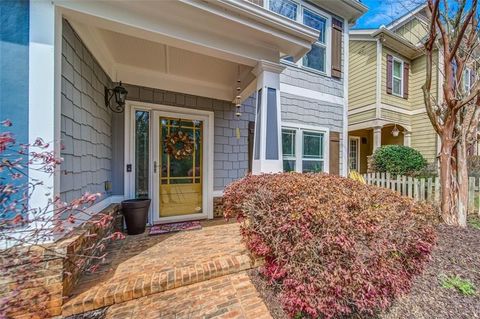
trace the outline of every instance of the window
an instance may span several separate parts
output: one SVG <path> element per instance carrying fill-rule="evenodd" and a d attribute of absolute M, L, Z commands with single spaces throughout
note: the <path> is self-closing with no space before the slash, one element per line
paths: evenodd
<path fill-rule="evenodd" d="M 294 171 L 296 170 L 296 154 L 295 150 L 296 134 L 296 130 L 284 129 L 282 131 L 282 140 L 283 162 L 283 169 L 285 172 Z"/>
<path fill-rule="evenodd" d="M 464 72 L 463 73 L 463 83 L 464 89 L 463 94 L 466 95 L 470 94 L 471 88 L 473 84 L 474 79 L 472 79 L 472 76 L 474 72 L 469 68 L 465 68 Z"/>
<path fill-rule="evenodd" d="M 308 130 L 297 128 L 283 128 L 282 134 L 283 167 L 284 171 L 311 172 L 321 172 L 325 171 L 325 133 L 320 131 Z"/>
<path fill-rule="evenodd" d="M 403 61 L 395 58 L 393 59 L 392 68 L 393 68 L 392 73 L 393 77 L 392 82 L 393 83 L 392 92 L 395 95 L 403 97 Z"/>
<path fill-rule="evenodd" d="M 150 114 L 148 111 L 138 110 L 135 113 L 135 196 L 138 198 L 148 198 L 149 194 L 149 178 L 150 174 L 149 169 L 149 145 L 150 123 Z"/>
<path fill-rule="evenodd" d="M 357 137 L 350 137 L 349 142 L 349 170 L 358 172 L 359 170 L 359 138 Z"/>
<path fill-rule="evenodd" d="M 309 68 L 311 68 L 325 73 L 327 68 L 326 64 L 327 54 L 327 45 L 326 41 L 327 37 L 326 35 L 327 29 L 327 18 L 324 17 L 308 9 L 304 8 L 303 11 L 303 22 L 304 24 L 317 30 L 320 32 L 318 40 L 312 45 L 312 49 L 304 56 L 303 61 L 303 65 Z"/>
<path fill-rule="evenodd" d="M 324 145 L 323 147 L 324 139 L 324 135 L 323 133 L 303 131 L 303 147 L 302 168 L 302 172 L 320 172 L 324 171 Z"/>
<path fill-rule="evenodd" d="M 298 4 L 294 2 L 287 0 L 270 0 L 269 3 L 269 9 L 274 12 L 284 16 L 293 20 L 297 20 L 297 16 Z"/>

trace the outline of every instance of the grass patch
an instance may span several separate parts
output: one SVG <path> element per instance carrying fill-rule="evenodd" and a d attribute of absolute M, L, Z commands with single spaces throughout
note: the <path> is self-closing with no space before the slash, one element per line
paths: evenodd
<path fill-rule="evenodd" d="M 468 219 L 467 222 L 468 225 L 476 229 L 480 230 L 480 219 L 477 217 L 472 217 Z"/>
<path fill-rule="evenodd" d="M 457 275 L 453 276 L 444 276 L 441 281 L 441 286 L 446 289 L 454 289 L 456 290 L 463 295 L 467 296 L 471 296 L 476 294 L 476 289 L 475 287 L 470 281 L 463 279 Z"/>

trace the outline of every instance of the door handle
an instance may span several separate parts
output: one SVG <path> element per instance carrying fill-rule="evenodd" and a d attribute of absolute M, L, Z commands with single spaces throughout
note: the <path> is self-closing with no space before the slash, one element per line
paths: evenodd
<path fill-rule="evenodd" d="M 154 161 L 154 173 L 157 173 L 157 161 Z"/>

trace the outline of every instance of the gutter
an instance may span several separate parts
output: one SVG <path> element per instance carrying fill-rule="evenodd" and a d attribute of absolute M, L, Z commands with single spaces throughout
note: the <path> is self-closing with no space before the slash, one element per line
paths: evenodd
<path fill-rule="evenodd" d="M 274 28 L 293 36 L 300 38 L 312 44 L 318 39 L 319 31 L 287 18 L 272 12 L 260 6 L 254 4 L 248 1 L 238 0 L 207 0 L 203 1 L 189 0 L 180 0 L 195 5 L 202 8 L 202 4 L 209 4 L 210 9 L 214 6 L 223 8 L 249 19 Z"/>

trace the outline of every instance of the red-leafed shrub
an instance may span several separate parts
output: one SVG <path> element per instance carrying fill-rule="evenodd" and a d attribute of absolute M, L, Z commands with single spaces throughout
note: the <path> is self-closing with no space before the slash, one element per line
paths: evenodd
<path fill-rule="evenodd" d="M 255 255 L 265 257 L 264 274 L 272 283 L 276 282 L 282 288 L 279 297 L 285 309 L 292 317 L 300 314 L 312 318 L 322 317 L 327 318 L 340 317 L 352 314 L 371 314 L 388 307 L 394 298 L 410 289 L 414 275 L 420 273 L 427 262 L 435 242 L 435 229 L 436 215 L 432 207 L 398 195 L 392 191 L 367 185 L 345 178 L 324 174 L 283 173 L 249 176 L 233 183 L 226 189 L 224 197 L 224 209 L 226 217 L 237 216 L 241 224 L 241 231 L 247 246 Z"/>

